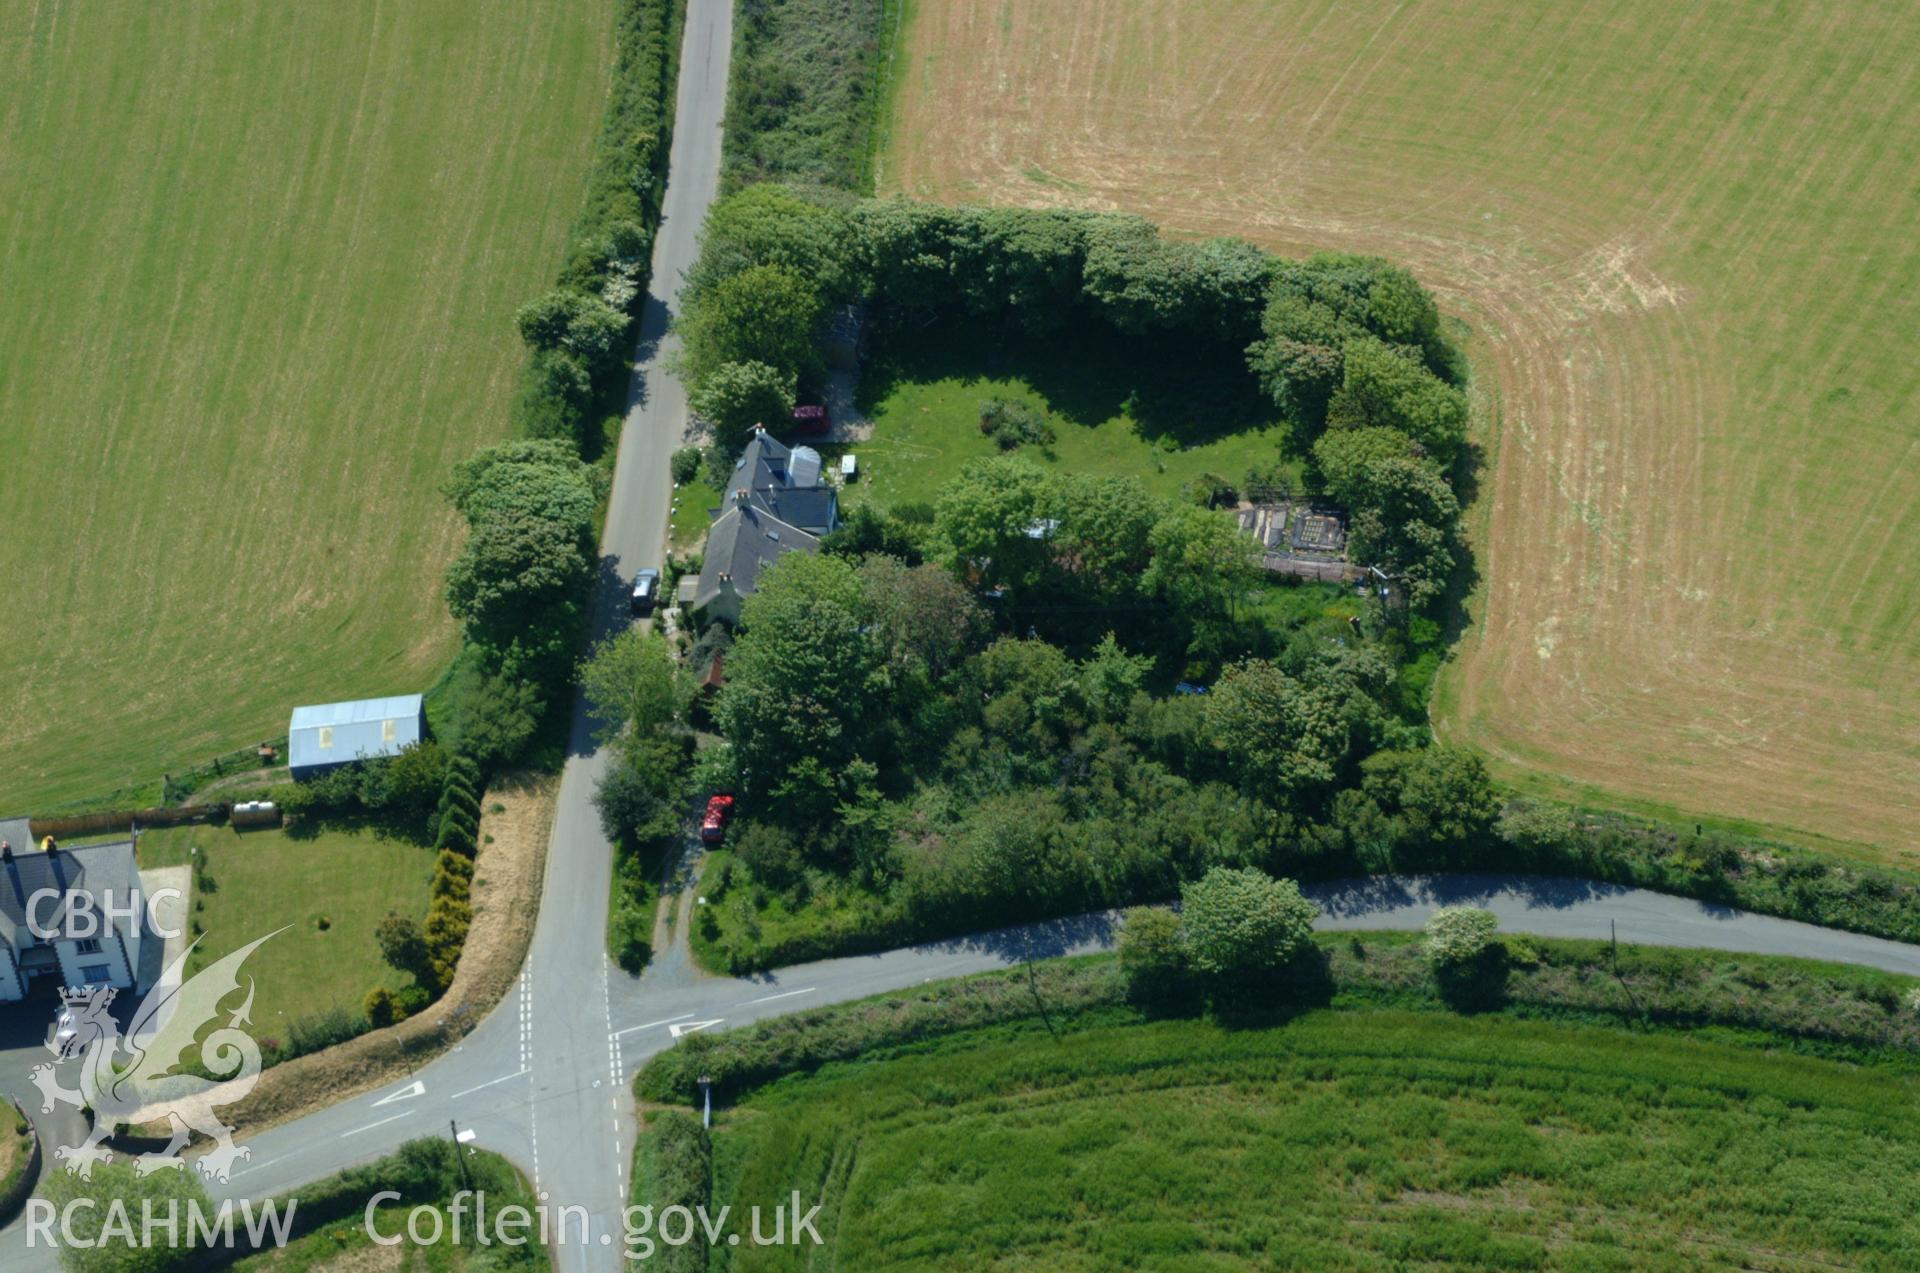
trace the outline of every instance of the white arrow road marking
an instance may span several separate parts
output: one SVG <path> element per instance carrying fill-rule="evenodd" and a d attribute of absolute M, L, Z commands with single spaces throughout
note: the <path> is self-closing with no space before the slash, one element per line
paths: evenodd
<path fill-rule="evenodd" d="M 339 1138 L 343 1139 L 370 1131 L 408 1116 L 415 1111 L 405 1111 L 360 1128 L 342 1134 Z"/>
<path fill-rule="evenodd" d="M 713 1027 L 721 1023 L 725 1019 L 713 1019 L 681 1024 L 674 1024 L 669 1027 L 673 1038 L 677 1039 L 684 1035 Z"/>
<path fill-rule="evenodd" d="M 392 1093 L 374 1102 L 373 1106 L 377 1108 L 397 1101 L 418 1097 L 425 1094 L 426 1089 L 423 1081 L 417 1080 L 411 1084 Z"/>
<path fill-rule="evenodd" d="M 739 1006 L 749 1006 L 771 1002 L 791 997 L 812 993 L 816 988 L 809 987 L 770 995 L 747 1001 Z"/>
<path fill-rule="evenodd" d="M 678 1021 L 682 1021 L 694 1015 L 690 1012 L 676 1016 L 646 1023 L 614 1032 L 612 1037 L 617 1038 L 627 1034 L 668 1024 Z"/>

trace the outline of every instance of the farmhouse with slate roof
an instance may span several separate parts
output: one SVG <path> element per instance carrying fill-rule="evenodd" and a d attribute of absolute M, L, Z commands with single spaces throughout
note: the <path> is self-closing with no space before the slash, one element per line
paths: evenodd
<path fill-rule="evenodd" d="M 134 986 L 139 966 L 144 901 L 132 841 L 67 848 L 48 841 L 33 844 L 27 820 L 0 821 L 0 1003 L 23 1000 L 32 984 L 45 980 L 64 986 L 104 985 L 122 989 Z"/>
<path fill-rule="evenodd" d="M 723 504 L 710 527 L 700 576 L 686 602 L 692 611 L 706 618 L 737 622 L 742 601 L 755 590 L 761 572 L 788 552 L 818 552 L 821 537 L 839 526 L 837 490 L 820 482 L 820 456 L 808 447 L 788 448 L 757 428 L 731 475 Z"/>

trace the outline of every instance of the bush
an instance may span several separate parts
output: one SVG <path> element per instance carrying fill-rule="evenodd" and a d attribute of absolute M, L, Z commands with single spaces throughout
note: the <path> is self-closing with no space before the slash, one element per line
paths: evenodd
<path fill-rule="evenodd" d="M 369 1022 L 377 1029 L 392 1025 L 397 1019 L 397 1011 L 392 992 L 385 987 L 376 987 L 368 993 L 364 1001 L 363 1010 Z"/>
<path fill-rule="evenodd" d="M 1472 907 L 1452 906 L 1437 909 L 1426 923 L 1424 949 L 1430 966 L 1438 970 L 1470 964 L 1484 957 L 1494 944 L 1499 920 L 1488 910 Z"/>
<path fill-rule="evenodd" d="M 683 485 L 695 479 L 699 474 L 702 461 L 701 453 L 699 447 L 687 446 L 675 451 L 671 459 L 671 471 L 674 482 Z"/>
<path fill-rule="evenodd" d="M 1118 962 L 1132 995 L 1141 999 L 1167 999 L 1178 995 L 1185 987 L 1191 972 L 1180 919 L 1169 909 L 1158 907 L 1134 907 L 1125 913 L 1118 944 Z"/>
<path fill-rule="evenodd" d="M 1024 444 L 1050 446 L 1057 437 L 1045 413 L 1016 400 L 993 398 L 980 403 L 980 427 L 982 432 L 992 438 L 1002 451 L 1011 451 Z"/>
<path fill-rule="evenodd" d="M 1274 973 L 1288 966 L 1309 944 L 1317 908 L 1303 897 L 1295 881 L 1269 877 L 1256 869 L 1214 867 L 1198 880 L 1182 886 L 1184 942 L 1194 968 L 1216 979 L 1247 979 Z"/>

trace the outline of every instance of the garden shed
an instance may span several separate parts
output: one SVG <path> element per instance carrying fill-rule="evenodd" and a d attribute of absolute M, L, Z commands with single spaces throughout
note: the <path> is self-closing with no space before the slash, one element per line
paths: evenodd
<path fill-rule="evenodd" d="M 334 767 L 359 760 L 396 755 L 425 736 L 423 695 L 410 695 L 295 707 L 289 726 L 289 764 L 294 780 L 312 778 Z"/>

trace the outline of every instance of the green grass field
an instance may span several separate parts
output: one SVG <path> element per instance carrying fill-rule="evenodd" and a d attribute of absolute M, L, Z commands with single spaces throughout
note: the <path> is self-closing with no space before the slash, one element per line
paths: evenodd
<path fill-rule="evenodd" d="M 516 306 L 548 284 L 579 195 L 612 55 L 610 0 L 479 6 L 455 0 L 284 5 L 245 0 L 86 5 L 55 0 L 0 8 L 0 351 L 0 569 L 7 618 L 0 632 L 0 811 L 33 812 L 135 786 L 156 795 L 159 775 L 281 732 L 295 703 L 425 689 L 455 647 L 439 579 L 459 532 L 436 490 L 453 462 L 507 431 L 509 399 L 523 355 L 510 319 Z"/>
<path fill-rule="evenodd" d="M 1187 482 L 1211 472 L 1238 486 L 1250 468 L 1274 469 L 1282 464 L 1287 430 L 1273 420 L 1202 418 L 1202 437 L 1156 434 L 1137 420 L 1130 389 L 1132 371 L 1120 350 L 1092 341 L 1015 342 L 1005 347 L 944 329 L 885 352 L 863 380 L 859 405 L 873 426 L 871 440 L 844 448 L 825 448 L 835 455 L 850 449 L 858 456 L 860 475 L 843 497 L 850 506 L 870 498 L 884 505 L 930 502 L 968 461 L 1000 454 L 997 444 L 979 430 L 980 403 L 1002 397 L 1045 410 L 1057 436 L 1052 446 L 1023 445 L 1018 455 L 1070 472 L 1138 476 L 1155 494 L 1176 495 Z M 1301 466 L 1295 458 L 1281 470 L 1297 480 Z"/>
<path fill-rule="evenodd" d="M 142 869 L 189 864 L 197 852 L 214 887 L 197 889 L 192 917 L 204 935 L 188 967 L 191 973 L 247 943 L 285 927 L 247 960 L 246 972 L 258 981 L 254 1020 L 262 1037 L 286 1038 L 274 1029 L 336 1009 L 357 1013 L 367 992 L 379 984 L 398 991 L 410 980 L 385 963 L 374 937 L 375 924 L 391 910 L 421 920 L 427 909 L 435 851 L 371 832 L 330 827 L 309 834 L 267 829 L 239 831 L 225 825 L 179 827 L 143 832 L 138 849 Z"/>
<path fill-rule="evenodd" d="M 1275 1027 L 1236 1029 L 1197 1019 L 1099 1028 L 1050 1037 L 1041 1026 L 952 1036 L 893 1059 L 838 1065 L 765 1088 L 716 1120 L 714 1203 L 770 1208 L 796 1188 L 808 1205 L 821 1200 L 824 1248 L 720 1248 L 714 1268 L 823 1267 L 870 1269 L 1377 1269 L 1443 1267 L 1601 1269 L 1907 1267 L 1920 1235 L 1920 1120 L 1910 1075 L 1665 1034 L 1440 1014 L 1320 1010 Z"/>

